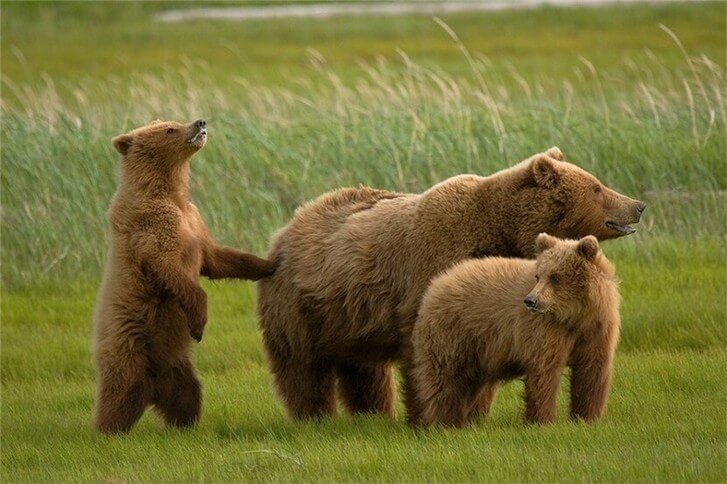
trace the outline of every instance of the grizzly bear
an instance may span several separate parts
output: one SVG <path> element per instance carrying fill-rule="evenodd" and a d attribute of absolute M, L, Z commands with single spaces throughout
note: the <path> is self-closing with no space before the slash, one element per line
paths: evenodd
<path fill-rule="evenodd" d="M 405 375 L 409 372 L 411 332 L 423 294 L 433 276 L 464 259 L 489 256 L 534 257 L 533 241 L 541 231 L 565 238 L 577 238 L 593 234 L 602 241 L 635 232 L 629 225 L 638 222 L 645 205 L 609 189 L 586 171 L 564 161 L 560 149 L 552 148 L 491 176 L 460 175 L 440 183 L 421 194 L 405 194 L 363 187 L 342 189 L 328 193 L 298 209 L 290 222 L 274 236 L 268 258 L 280 263 L 274 275 L 258 283 L 258 308 L 264 344 L 275 385 L 290 415 L 298 419 L 332 414 L 335 410 L 335 388 L 349 413 L 371 412 L 393 414 L 394 390 L 390 363 L 400 360 Z M 410 398 L 410 389 L 405 388 L 404 399 Z"/>
<path fill-rule="evenodd" d="M 114 138 L 112 143 L 121 156 L 120 182 L 109 212 L 111 242 L 94 317 L 93 351 L 97 369 L 97 390 L 95 410 L 95 427 L 103 433 L 120 433 L 129 431 L 148 405 L 153 405 L 169 425 L 190 427 L 199 419 L 201 401 L 201 389 L 189 358 L 190 339 L 201 340 L 206 321 L 206 295 L 198 281 L 200 274 L 212 279 L 225 278 L 258 279 L 274 273 L 277 264 L 249 254 L 217 245 L 210 236 L 195 206 L 188 201 L 190 158 L 204 146 L 207 138 L 206 121 L 199 120 L 188 124 L 158 121 Z"/>
<path fill-rule="evenodd" d="M 529 423 L 549 423 L 555 419 L 557 390 L 563 367 L 571 366 L 571 417 L 591 420 L 603 416 L 610 385 L 614 355 L 619 333 L 619 295 L 613 267 L 601 252 L 596 237 L 588 236 L 578 241 L 562 240 L 541 233 L 536 240 L 537 260 L 498 258 L 472 259 L 459 263 L 434 279 L 425 293 L 412 336 L 413 366 L 410 376 L 415 398 L 409 401 L 408 415 L 410 424 L 417 426 L 437 424 L 461 427 L 467 423 L 475 406 L 481 404 L 483 393 L 491 402 L 498 383 L 525 376 L 525 421 Z"/>

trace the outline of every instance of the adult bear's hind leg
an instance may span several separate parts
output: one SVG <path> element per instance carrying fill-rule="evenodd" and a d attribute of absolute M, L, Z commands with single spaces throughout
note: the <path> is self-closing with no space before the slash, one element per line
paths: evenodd
<path fill-rule="evenodd" d="M 291 418 L 300 420 L 317 418 L 335 414 L 336 406 L 334 387 L 335 380 L 332 367 L 328 364 L 319 362 L 308 363 L 298 362 L 289 362 L 285 365 L 272 363 L 274 378 L 278 392 Z"/>
<path fill-rule="evenodd" d="M 315 318 L 315 314 L 306 305 L 299 305 L 294 301 L 301 301 L 301 296 L 293 297 L 280 287 L 281 282 L 273 280 L 261 283 L 258 294 L 258 309 L 264 345 L 270 370 L 278 394 L 291 418 L 299 420 L 317 418 L 335 414 L 336 407 L 335 390 L 335 378 L 332 365 L 328 360 L 316 358 L 315 343 L 315 335 L 308 334 L 309 320 Z M 279 274 L 273 278 L 283 277 Z"/>
<path fill-rule="evenodd" d="M 372 413 L 386 414 L 390 416 L 394 415 L 395 390 L 392 371 L 390 364 L 382 364 L 371 366 L 357 366 L 346 364 L 336 364 L 336 374 L 338 378 L 338 388 L 339 394 L 348 412 L 353 414 Z"/>

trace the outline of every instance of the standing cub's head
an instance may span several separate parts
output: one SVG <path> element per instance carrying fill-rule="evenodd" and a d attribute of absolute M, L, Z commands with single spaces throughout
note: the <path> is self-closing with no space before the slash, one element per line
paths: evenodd
<path fill-rule="evenodd" d="M 569 237 L 583 237 L 587 235 L 594 235 L 600 240 L 610 239 L 630 234 L 636 231 L 631 225 L 639 222 L 640 217 L 646 206 L 643 202 L 629 198 L 607 187 L 592 175 L 576 166 L 563 161 L 563 154 L 556 146 L 532 158 L 530 167 L 532 179 L 537 187 L 543 191 L 544 198 L 551 202 L 547 206 L 556 207 L 557 213 L 553 214 L 554 226 L 547 231 Z"/>
<path fill-rule="evenodd" d="M 207 138 L 207 122 L 200 119 L 187 124 L 183 124 L 172 121 L 155 121 L 146 126 L 138 128 L 128 133 L 116 136 L 112 141 L 115 148 L 125 160 L 134 159 L 140 159 L 150 163 L 158 163 L 175 164 L 185 162 L 195 153 L 204 146 Z"/>
<path fill-rule="evenodd" d="M 555 314 L 559 319 L 569 319 L 581 317 L 601 302 L 596 299 L 603 297 L 603 284 L 615 285 L 615 274 L 612 266 L 601 252 L 597 239 L 593 236 L 587 236 L 577 241 L 560 239 L 541 233 L 536 240 L 536 248 L 537 258 L 535 266 L 535 274 L 534 287 L 524 300 L 525 307 L 531 312 Z"/>

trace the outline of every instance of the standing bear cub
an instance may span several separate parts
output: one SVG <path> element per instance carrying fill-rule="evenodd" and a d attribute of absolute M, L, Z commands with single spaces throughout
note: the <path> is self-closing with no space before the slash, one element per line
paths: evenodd
<path fill-rule="evenodd" d="M 190 159 L 207 141 L 206 121 L 200 120 L 187 124 L 159 121 L 113 138 L 113 145 L 121 156 L 120 182 L 109 212 L 111 243 L 94 317 L 93 350 L 97 368 L 97 385 L 95 425 L 103 433 L 116 433 L 129 431 L 148 405 L 154 405 L 168 424 L 176 426 L 191 426 L 200 415 L 201 397 L 200 385 L 189 358 L 190 339 L 201 340 L 207 317 L 206 296 L 198 281 L 200 274 L 213 279 L 222 278 L 258 279 L 272 274 L 276 267 L 274 263 L 237 250 L 218 246 L 210 236 L 196 208 L 188 199 Z"/>
<path fill-rule="evenodd" d="M 494 258 L 462 262 L 435 278 L 425 294 L 413 334 L 414 366 L 411 376 L 416 397 L 409 402 L 408 415 L 411 425 L 441 424 L 460 427 L 465 425 L 484 396 L 491 404 L 496 384 L 525 375 L 525 420 L 530 423 L 547 423 L 555 420 L 557 387 L 565 366 L 571 367 L 571 417 L 591 420 L 603 416 L 610 385 L 613 361 L 620 326 L 618 289 L 613 267 L 601 252 L 595 237 L 588 236 L 578 241 L 562 240 L 541 233 L 536 240 L 537 260 Z"/>
<path fill-rule="evenodd" d="M 331 415 L 336 409 L 336 391 L 350 413 L 371 412 L 393 415 L 394 391 L 391 363 L 400 360 L 406 382 L 411 364 L 410 337 L 422 297 L 432 278 L 463 259 L 493 256 L 533 258 L 534 239 L 542 232 L 573 239 L 593 234 L 600 240 L 612 239 L 635 232 L 630 225 L 638 222 L 646 204 L 613 191 L 584 170 L 564 161 L 562 152 L 555 147 L 490 176 L 463 175 L 450 178 L 419 194 L 405 194 L 364 187 L 341 189 L 324 195 L 297 210 L 291 222 L 275 235 L 268 257 L 281 263 L 273 276 L 259 282 L 258 308 L 265 347 L 276 387 L 291 417 L 299 419 Z M 411 388 L 405 387 L 405 399 L 412 398 Z"/>

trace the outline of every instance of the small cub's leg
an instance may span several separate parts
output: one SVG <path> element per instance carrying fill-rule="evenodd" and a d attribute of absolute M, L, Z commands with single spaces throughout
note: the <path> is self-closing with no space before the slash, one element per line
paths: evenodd
<path fill-rule="evenodd" d="M 525 398 L 526 402 L 525 421 L 531 423 L 545 424 L 554 422 L 556 417 L 556 403 L 557 393 L 560 377 L 562 372 L 562 368 L 558 368 L 539 373 L 533 372 L 526 374 L 525 383 Z"/>

